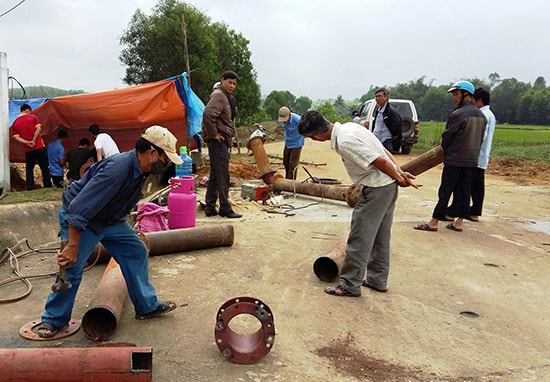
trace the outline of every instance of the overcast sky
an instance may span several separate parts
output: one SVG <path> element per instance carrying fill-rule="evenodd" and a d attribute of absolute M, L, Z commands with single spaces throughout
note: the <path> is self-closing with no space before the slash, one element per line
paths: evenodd
<path fill-rule="evenodd" d="M 490 73 L 497 72 L 502 79 L 513 77 L 521 81 L 533 83 L 539 75 L 550 81 L 550 4 L 545 0 L 487 0 L 469 1 L 423 0 L 192 0 L 185 2 L 195 6 L 214 21 L 222 21 L 249 40 L 249 47 L 263 97 L 273 90 L 290 90 L 296 97 L 307 96 L 314 100 L 342 96 L 350 101 L 366 93 L 370 86 L 392 85 L 412 81 L 424 76 L 436 85 L 449 83 L 465 78 L 487 79 Z M 149 15 L 157 0 L 25 0 L 20 6 L 0 18 L 0 51 L 6 52 L 9 73 L 25 86 L 43 85 L 66 89 L 81 89 L 87 92 L 123 87 L 124 68 L 118 59 L 121 49 L 118 40 L 138 7 Z M 17 4 L 22 0 L 0 0 L 0 15 Z"/>

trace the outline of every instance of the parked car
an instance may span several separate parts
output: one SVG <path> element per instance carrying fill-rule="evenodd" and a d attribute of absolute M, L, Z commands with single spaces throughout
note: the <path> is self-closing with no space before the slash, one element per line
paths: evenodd
<path fill-rule="evenodd" d="M 413 101 L 404 99 L 390 99 L 389 102 L 397 111 L 401 117 L 402 123 L 402 144 L 400 150 L 403 154 L 409 154 L 413 145 L 418 142 L 419 126 L 419 121 L 416 109 Z M 374 99 L 371 99 L 364 102 L 358 111 L 354 111 L 353 114 L 355 117 L 353 121 L 366 127 L 372 131 L 374 127 L 373 120 L 373 115 L 375 108 L 377 105 Z"/>

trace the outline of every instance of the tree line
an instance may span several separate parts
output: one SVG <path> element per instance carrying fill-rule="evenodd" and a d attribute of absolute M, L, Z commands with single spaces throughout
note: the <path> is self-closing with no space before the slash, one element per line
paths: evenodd
<path fill-rule="evenodd" d="M 297 97 L 287 90 L 274 90 L 262 99 L 255 69 L 252 65 L 248 39 L 231 29 L 222 22 L 214 22 L 192 5 L 175 0 L 159 0 L 149 16 L 137 8 L 119 40 L 122 47 L 119 59 L 126 68 L 123 81 L 129 85 L 134 85 L 162 80 L 188 71 L 191 87 L 206 104 L 215 82 L 219 81 L 222 72 L 229 69 L 234 70 L 240 77 L 234 94 L 238 101 L 237 125 L 277 119 L 278 108 L 287 106 L 300 115 L 312 108 L 319 110 L 330 120 L 351 121 L 353 111 L 358 109 L 364 101 L 374 97 L 374 92 L 379 86 L 371 85 L 362 96 L 354 100 L 345 100 L 339 95 L 335 99 L 313 101 L 307 96 L 301 95 Z M 487 80 L 469 79 L 476 87 L 487 87 L 491 92 L 491 106 L 499 123 L 550 125 L 550 91 L 543 77 L 538 77 L 533 84 L 521 82 L 514 78 L 501 79 L 498 73 L 490 73 Z M 386 87 L 390 93 L 390 98 L 402 98 L 414 100 L 420 120 L 444 121 L 455 105 L 446 91 L 452 83 L 436 86 L 422 77 L 409 82 Z M 32 97 L 27 94 L 27 98 L 48 97 L 67 94 L 52 94 L 51 88 L 41 86 L 43 93 L 33 93 Z"/>

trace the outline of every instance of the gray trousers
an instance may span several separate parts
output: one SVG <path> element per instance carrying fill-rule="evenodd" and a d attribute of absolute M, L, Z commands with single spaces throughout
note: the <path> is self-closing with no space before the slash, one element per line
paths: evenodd
<path fill-rule="evenodd" d="M 347 242 L 346 253 L 340 276 L 340 286 L 353 293 L 360 293 L 362 283 L 366 275 L 367 282 L 378 288 L 386 288 L 388 278 L 390 261 L 390 249 L 391 227 L 393 220 L 393 214 L 398 193 L 396 182 L 386 186 L 376 188 L 368 187 L 363 187 L 352 215 L 351 228 Z"/>

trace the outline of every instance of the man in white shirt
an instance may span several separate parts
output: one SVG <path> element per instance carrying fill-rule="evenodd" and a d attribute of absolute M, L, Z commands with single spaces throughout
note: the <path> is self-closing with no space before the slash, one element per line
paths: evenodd
<path fill-rule="evenodd" d="M 89 131 L 95 139 L 94 144 L 97 154 L 97 160 L 99 161 L 102 159 L 117 153 L 119 153 L 118 147 L 114 141 L 111 136 L 105 133 L 101 133 L 98 124 L 94 124 L 89 127 Z"/>
<path fill-rule="evenodd" d="M 393 156 L 369 130 L 358 124 L 350 122 L 343 124 L 337 123 L 331 124 L 318 111 L 309 111 L 302 116 L 298 127 L 300 134 L 317 141 L 330 140 L 331 146 L 342 158 L 345 167 L 352 181 L 356 184 L 363 186 L 353 211 L 345 258 L 342 266 L 339 285 L 325 288 L 325 293 L 336 296 L 360 297 L 362 285 L 379 292 L 386 292 L 390 258 L 390 237 L 398 186 L 419 188 L 413 183 L 414 175 L 401 170 Z"/>

